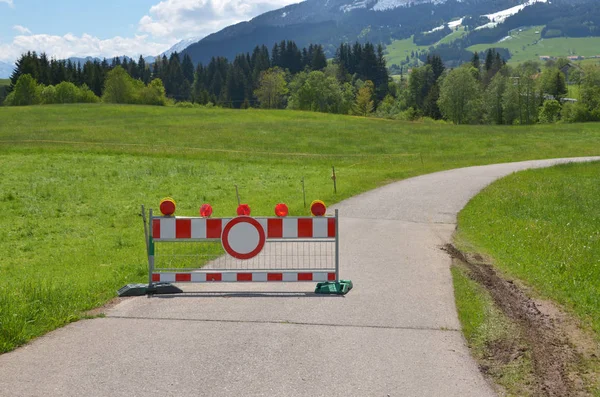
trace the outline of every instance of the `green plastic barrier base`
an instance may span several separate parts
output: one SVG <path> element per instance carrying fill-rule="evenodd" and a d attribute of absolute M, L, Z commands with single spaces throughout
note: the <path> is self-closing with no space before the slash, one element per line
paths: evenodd
<path fill-rule="evenodd" d="M 117 292 L 120 297 L 128 297 L 135 296 L 169 294 L 176 294 L 184 292 L 179 288 L 174 286 L 168 283 L 158 283 L 151 286 L 144 284 L 129 284 L 123 287 Z"/>
<path fill-rule="evenodd" d="M 348 280 L 341 280 L 338 282 L 328 282 L 318 283 L 315 290 L 315 294 L 327 294 L 344 295 L 348 293 L 353 287 L 352 281 Z"/>

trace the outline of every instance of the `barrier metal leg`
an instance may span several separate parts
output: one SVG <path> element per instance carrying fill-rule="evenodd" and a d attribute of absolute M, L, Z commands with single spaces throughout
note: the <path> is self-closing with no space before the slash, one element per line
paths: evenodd
<path fill-rule="evenodd" d="M 345 295 L 353 288 L 353 284 L 351 280 L 340 280 L 339 261 L 339 214 L 337 208 L 335 211 L 335 230 L 336 234 L 335 241 L 335 282 L 328 282 L 318 283 L 315 290 L 315 294 L 326 294 Z"/>
<path fill-rule="evenodd" d="M 148 284 L 129 284 L 118 290 L 118 294 L 120 297 L 141 296 L 146 295 L 150 296 L 156 294 L 175 294 L 184 292 L 180 288 L 176 287 L 169 283 L 153 283 L 154 263 L 155 245 L 153 239 L 153 234 L 152 230 L 153 224 L 153 210 L 149 209 L 149 226 L 147 227 L 144 207 L 142 206 L 144 226 L 146 237 L 146 242 L 148 262 Z"/>

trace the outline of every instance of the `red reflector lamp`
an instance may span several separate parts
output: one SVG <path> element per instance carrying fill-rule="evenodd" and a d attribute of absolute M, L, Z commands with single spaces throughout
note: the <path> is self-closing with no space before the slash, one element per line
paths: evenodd
<path fill-rule="evenodd" d="M 320 200 L 316 200 L 311 203 L 311 212 L 313 216 L 320 217 L 324 216 L 326 213 L 326 206 L 324 202 Z"/>
<path fill-rule="evenodd" d="M 175 213 L 176 209 L 176 204 L 173 198 L 168 197 L 160 201 L 160 210 L 163 215 L 167 216 L 171 216 Z"/>
<path fill-rule="evenodd" d="M 200 209 L 200 215 L 205 218 L 209 218 L 212 214 L 213 213 L 213 209 L 211 205 L 209 204 L 203 204 Z"/>
<path fill-rule="evenodd" d="M 250 216 L 251 212 L 251 209 L 248 204 L 241 204 L 237 209 L 237 215 L 240 216 Z"/>
<path fill-rule="evenodd" d="M 278 203 L 275 208 L 275 212 L 276 216 L 281 217 L 285 217 L 288 215 L 289 211 L 288 207 L 287 205 L 283 203 Z"/>

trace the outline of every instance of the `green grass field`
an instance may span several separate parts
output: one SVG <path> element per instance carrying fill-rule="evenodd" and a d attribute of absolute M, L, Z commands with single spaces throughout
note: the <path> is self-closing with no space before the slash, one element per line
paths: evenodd
<path fill-rule="evenodd" d="M 472 165 L 543 158 L 600 154 L 600 123 L 517 127 L 491 126 L 457 126 L 440 123 L 411 123 L 294 111 L 194 109 L 101 105 L 59 105 L 16 108 L 0 107 L 0 202 L 4 211 L 0 223 L 0 251 L 5 253 L 0 267 L 0 352 L 7 351 L 47 331 L 82 317 L 82 313 L 109 300 L 125 283 L 145 281 L 146 275 L 142 222 L 138 215 L 140 203 L 156 208 L 161 197 L 173 196 L 178 203 L 178 215 L 195 215 L 203 201 L 212 203 L 217 217 L 234 215 L 237 206 L 234 185 L 238 183 L 242 200 L 250 204 L 254 215 L 271 215 L 276 202 L 287 202 L 293 215 L 308 214 L 302 205 L 301 178 L 306 177 L 307 200 L 322 199 L 329 204 L 392 181 L 435 171 Z M 331 166 L 336 165 L 338 194 L 332 193 Z"/>
<path fill-rule="evenodd" d="M 561 38 L 541 39 L 541 33 L 543 26 L 537 26 L 521 30 L 518 29 L 511 32 L 511 38 L 498 43 L 480 44 L 466 48 L 470 51 L 485 51 L 491 47 L 507 48 L 511 53 L 510 64 L 516 64 L 531 60 L 539 60 L 539 56 L 565 57 L 573 55 L 584 56 L 588 57 L 600 55 L 599 44 L 600 46 L 600 37 L 578 38 Z"/>
<path fill-rule="evenodd" d="M 386 59 L 388 66 L 394 64 L 400 65 L 404 61 L 406 60 L 406 56 L 410 56 L 412 51 L 428 50 L 431 46 L 419 46 L 414 43 L 412 36 L 411 38 L 400 40 L 395 40 L 390 44 L 386 46 L 387 56 L 386 54 Z M 465 35 L 467 33 L 462 26 L 458 30 L 453 32 L 442 39 L 433 46 L 440 44 L 447 44 Z"/>
<path fill-rule="evenodd" d="M 10 79 L 0 79 L 0 86 L 6 86 L 10 85 Z"/>
<path fill-rule="evenodd" d="M 449 44 L 454 41 L 462 37 L 467 33 L 464 27 L 461 26 L 455 31 L 441 39 L 436 45 L 443 44 Z"/>
<path fill-rule="evenodd" d="M 401 40 L 395 40 L 390 44 L 386 46 L 386 51 L 387 53 L 385 57 L 388 65 L 389 66 L 393 64 L 400 65 L 404 60 L 405 62 L 407 56 L 410 58 L 412 51 L 416 51 L 426 50 L 431 46 L 417 46 L 413 41 L 413 37 Z"/>
<path fill-rule="evenodd" d="M 508 64 L 517 64 L 532 60 L 539 61 L 541 56 L 564 57 L 575 55 L 588 57 L 593 56 L 600 56 L 600 37 L 574 38 L 561 38 L 541 39 L 541 33 L 543 26 L 536 26 L 524 29 L 517 29 L 511 32 L 510 39 L 497 43 L 480 44 L 468 47 L 466 50 L 484 52 L 491 48 L 508 48 L 512 56 Z M 429 46 L 418 46 L 411 39 L 395 40 L 386 47 L 387 54 L 386 58 L 388 65 L 399 64 L 414 51 L 428 50 Z M 466 31 L 462 27 L 441 40 L 437 44 L 449 43 L 465 35 Z M 583 64 L 590 63 L 599 64 L 600 59 L 587 59 L 577 62 Z"/>
<path fill-rule="evenodd" d="M 600 341 L 600 225 L 598 185 L 600 172 L 600 163 L 563 165 L 546 169 L 524 171 L 505 178 L 491 185 L 473 199 L 459 215 L 459 231 L 456 239 L 464 248 L 481 252 L 490 256 L 501 271 L 534 287 L 541 297 L 551 299 L 561 304 L 581 319 L 583 323 L 593 329 Z"/>

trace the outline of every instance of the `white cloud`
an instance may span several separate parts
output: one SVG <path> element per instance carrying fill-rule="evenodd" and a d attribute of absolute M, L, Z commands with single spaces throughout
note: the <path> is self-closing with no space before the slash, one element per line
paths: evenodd
<path fill-rule="evenodd" d="M 63 36 L 58 36 L 42 34 L 30 35 L 17 35 L 11 43 L 4 44 L 0 42 L 0 61 L 13 62 L 22 54 L 28 51 L 45 52 L 48 56 L 63 59 L 74 56 L 79 57 L 87 56 L 108 58 L 122 55 L 137 56 L 142 55 L 146 56 L 159 54 L 174 44 L 175 40 L 165 40 L 161 42 L 149 41 L 147 35 L 137 35 L 131 38 L 116 37 L 104 40 L 85 34 L 79 37 L 69 33 Z"/>
<path fill-rule="evenodd" d="M 19 25 L 15 25 L 14 24 L 13 29 L 22 34 L 31 34 L 32 32 L 27 28 L 23 26 Z"/>
<path fill-rule="evenodd" d="M 149 12 L 141 18 L 138 24 L 138 31 L 142 34 L 129 38 L 117 37 L 102 39 L 85 34 L 78 36 L 69 33 L 62 36 L 42 34 L 34 34 L 26 27 L 19 25 L 12 26 L 19 34 L 9 43 L 0 43 L 0 61 L 13 62 L 27 51 L 45 52 L 50 56 L 59 59 L 88 56 L 109 58 L 120 55 L 136 57 L 140 55 L 158 55 L 182 39 L 203 37 L 234 23 L 250 19 L 265 12 L 298 2 L 303 0 L 163 0 L 150 8 Z M 0 2 L 13 6 L 13 0 L 0 0 Z"/>
<path fill-rule="evenodd" d="M 149 14 L 142 17 L 139 23 L 139 31 L 151 34 L 155 37 L 166 38 L 179 38 L 202 37 L 215 32 L 229 25 L 250 19 L 262 13 L 294 3 L 298 3 L 303 0 L 164 0 L 150 8 Z"/>

